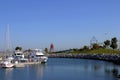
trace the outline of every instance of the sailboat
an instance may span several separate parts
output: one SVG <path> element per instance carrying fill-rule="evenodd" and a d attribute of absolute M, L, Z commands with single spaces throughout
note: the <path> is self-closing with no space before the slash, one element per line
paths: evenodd
<path fill-rule="evenodd" d="M 14 59 L 11 55 L 10 57 L 9 44 L 9 25 L 7 26 L 6 39 L 6 43 L 7 41 L 6 46 L 7 48 L 5 52 L 6 53 L 6 57 L 4 59 L 0 64 L 1 64 L 1 67 L 5 68 L 9 68 L 14 67 L 13 61 Z"/>

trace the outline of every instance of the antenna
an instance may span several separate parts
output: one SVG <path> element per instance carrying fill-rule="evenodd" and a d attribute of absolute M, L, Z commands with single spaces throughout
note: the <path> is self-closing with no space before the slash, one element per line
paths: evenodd
<path fill-rule="evenodd" d="M 98 41 L 94 35 L 90 41 L 91 46 L 92 45 L 96 43 L 98 43 Z"/>

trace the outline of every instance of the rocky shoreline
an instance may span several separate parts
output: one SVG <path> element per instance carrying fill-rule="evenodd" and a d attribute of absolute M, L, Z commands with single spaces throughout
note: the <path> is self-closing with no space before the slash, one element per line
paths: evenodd
<path fill-rule="evenodd" d="M 83 59 L 87 59 L 100 60 L 112 62 L 116 64 L 119 64 L 120 66 L 120 54 L 68 54 L 64 53 L 66 54 L 61 53 L 63 54 L 57 53 L 59 54 L 48 54 L 48 57 L 53 58 L 74 58 Z"/>

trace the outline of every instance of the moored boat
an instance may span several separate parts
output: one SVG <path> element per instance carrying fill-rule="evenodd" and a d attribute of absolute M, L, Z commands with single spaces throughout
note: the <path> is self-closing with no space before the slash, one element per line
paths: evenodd
<path fill-rule="evenodd" d="M 4 61 L 1 65 L 2 68 L 10 68 L 14 67 L 14 63 L 13 65 L 12 63 L 8 61 Z"/>
<path fill-rule="evenodd" d="M 13 60 L 14 58 L 13 57 L 9 57 L 7 58 L 0 63 L 1 67 L 4 68 L 10 68 L 14 67 Z"/>
<path fill-rule="evenodd" d="M 41 63 L 46 63 L 48 59 L 48 57 L 43 53 L 41 49 L 36 49 L 32 50 L 32 52 L 30 54 L 31 57 L 33 58 L 41 61 Z"/>

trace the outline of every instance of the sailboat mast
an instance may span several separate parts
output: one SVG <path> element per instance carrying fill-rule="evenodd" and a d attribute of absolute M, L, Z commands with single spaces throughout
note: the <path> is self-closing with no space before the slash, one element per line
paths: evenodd
<path fill-rule="evenodd" d="M 9 28 L 9 24 L 7 24 L 6 37 L 6 43 L 5 47 L 6 45 L 5 50 L 7 54 L 10 52 L 10 37 L 9 32 L 10 34 Z"/>

